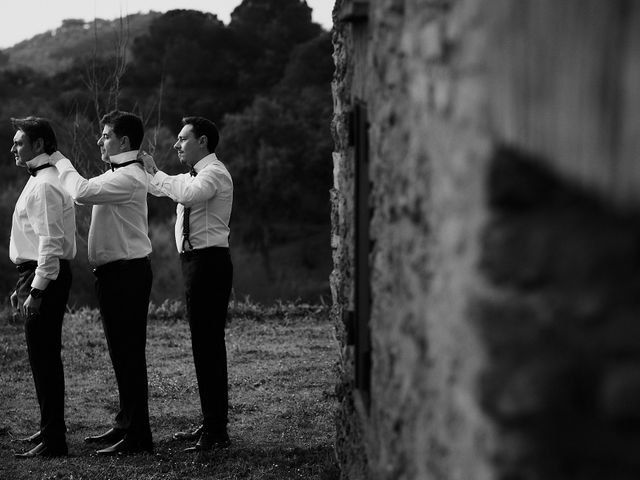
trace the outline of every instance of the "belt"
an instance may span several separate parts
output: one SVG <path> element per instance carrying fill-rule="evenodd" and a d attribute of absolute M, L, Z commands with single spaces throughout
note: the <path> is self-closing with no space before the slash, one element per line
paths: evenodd
<path fill-rule="evenodd" d="M 16 268 L 20 274 L 21 273 L 28 271 L 35 270 L 37 267 L 37 261 L 27 261 L 16 265 Z"/>
<path fill-rule="evenodd" d="M 181 252 L 180 254 L 182 257 L 189 258 L 216 252 L 221 253 L 225 251 L 229 251 L 229 247 L 215 246 L 208 247 L 202 248 L 186 251 Z"/>
<path fill-rule="evenodd" d="M 141 263 L 149 262 L 149 257 L 141 257 L 143 258 L 131 259 L 126 259 L 113 261 L 99 266 L 94 268 L 93 271 L 94 275 L 98 277 L 102 275 L 112 273 L 120 270 L 125 267 L 136 264 Z"/>

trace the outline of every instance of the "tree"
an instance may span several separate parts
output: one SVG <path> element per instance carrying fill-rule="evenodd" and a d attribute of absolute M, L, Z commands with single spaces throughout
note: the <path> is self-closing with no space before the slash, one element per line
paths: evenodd
<path fill-rule="evenodd" d="M 331 47 L 329 34 L 324 34 L 296 48 L 285 70 L 286 74 L 269 97 L 260 96 L 242 113 L 226 115 L 221 136 L 221 156 L 228 165 L 234 179 L 235 199 L 234 218 L 242 218 L 241 230 L 244 241 L 261 252 L 266 269 L 270 272 L 270 249 L 282 234 L 280 225 L 328 224 L 329 216 L 328 192 L 331 184 L 331 152 L 332 146 L 329 127 L 332 105 L 330 85 L 334 65 L 322 60 Z"/>
<path fill-rule="evenodd" d="M 239 75 L 238 87 L 251 98 L 258 94 L 266 94 L 280 81 L 292 50 L 298 45 L 314 38 L 322 32 L 322 28 L 311 20 L 311 10 L 305 2 L 300 0 L 245 0 L 232 12 L 229 27 L 235 36 L 238 47 L 237 59 Z"/>
<path fill-rule="evenodd" d="M 174 126 L 186 112 L 200 114 L 218 121 L 224 113 L 238 108 L 233 98 L 236 87 L 236 68 L 233 60 L 234 54 L 233 39 L 231 33 L 215 15 L 191 10 L 172 10 L 152 22 L 148 34 L 135 39 L 133 46 L 134 60 L 125 83 L 130 95 L 144 96 L 149 89 L 163 85 L 163 121 Z"/>

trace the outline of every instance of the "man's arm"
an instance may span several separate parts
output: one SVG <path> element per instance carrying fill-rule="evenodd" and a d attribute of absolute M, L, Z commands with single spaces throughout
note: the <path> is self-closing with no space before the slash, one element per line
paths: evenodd
<path fill-rule="evenodd" d="M 26 210 L 28 219 L 38 237 L 38 255 L 37 266 L 31 287 L 40 290 L 45 290 L 51 281 L 55 280 L 59 273 L 59 259 L 63 255 L 64 233 L 63 206 L 63 195 L 48 183 L 41 183 L 27 201 Z M 42 300 L 41 298 L 35 298 L 30 295 L 23 306 L 25 316 L 31 310 L 39 311 Z"/>
<path fill-rule="evenodd" d="M 154 176 L 151 174 L 147 172 L 148 186 L 148 193 L 149 193 L 157 197 L 165 197 L 167 196 L 163 191 L 159 189 L 153 181 Z"/>
<path fill-rule="evenodd" d="M 154 176 L 151 183 L 167 196 L 179 203 L 188 206 L 211 199 L 224 185 L 226 179 L 213 168 L 206 168 L 198 174 L 196 178 L 191 178 L 189 174 L 183 174 L 172 176 L 168 175 L 162 171 L 158 171 Z"/>
<path fill-rule="evenodd" d="M 60 152 L 54 152 L 50 158 L 50 163 L 56 166 L 61 184 L 74 200 L 80 203 L 93 205 L 104 204 L 117 204 L 126 203 L 130 201 L 137 186 L 137 182 L 128 175 L 112 175 L 106 176 L 102 175 L 90 179 L 86 179 L 79 174 L 69 160 L 63 156 Z"/>
<path fill-rule="evenodd" d="M 227 179 L 213 168 L 207 168 L 200 172 L 197 177 L 192 179 L 190 174 L 168 175 L 157 168 L 152 156 L 144 152 L 137 157 L 142 160 L 149 177 L 149 191 L 156 196 L 166 196 L 177 202 L 187 206 L 210 199 L 222 188 Z"/>

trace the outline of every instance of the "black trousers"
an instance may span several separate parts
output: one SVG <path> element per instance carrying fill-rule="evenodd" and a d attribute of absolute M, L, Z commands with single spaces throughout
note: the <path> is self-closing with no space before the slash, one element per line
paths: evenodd
<path fill-rule="evenodd" d="M 226 432 L 228 420 L 228 390 L 227 359 L 225 339 L 225 329 L 229 299 L 232 285 L 233 268 L 228 248 L 210 247 L 181 254 L 181 265 L 185 286 L 187 314 L 191 332 L 192 347 L 205 430 L 213 434 Z"/>
<path fill-rule="evenodd" d="M 140 259 L 115 261 L 99 267 L 94 270 L 96 277 L 96 291 L 106 339 L 110 356 L 114 370 L 119 393 L 120 409 L 116 416 L 114 428 L 126 430 L 126 439 L 146 445 L 151 444 L 152 438 L 149 421 L 148 398 L 148 381 L 145 349 L 148 306 L 152 282 L 152 274 L 149 259 L 145 257 Z"/>
<path fill-rule="evenodd" d="M 66 444 L 65 436 L 66 428 L 64 417 L 64 375 L 61 354 L 61 330 L 72 278 L 68 260 L 60 260 L 60 270 L 57 279 L 50 282 L 44 292 L 39 315 L 25 319 L 25 333 L 29 360 L 34 380 L 41 417 L 40 427 L 43 443 L 53 448 Z M 19 277 L 16 287 L 16 292 L 21 303 L 25 302 L 29 295 L 37 264 L 36 262 L 27 262 L 17 266 Z"/>

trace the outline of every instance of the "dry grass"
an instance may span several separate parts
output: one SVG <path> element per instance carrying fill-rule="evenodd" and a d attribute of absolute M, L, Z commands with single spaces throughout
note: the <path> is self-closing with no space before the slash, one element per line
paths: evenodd
<path fill-rule="evenodd" d="M 189 444 L 170 440 L 172 432 L 194 426 L 199 420 L 199 403 L 191 354 L 188 327 L 181 317 L 181 306 L 175 303 L 153 307 L 150 317 L 147 348 L 151 421 L 155 444 L 155 454 L 118 458 L 95 457 L 94 449 L 81 442 L 84 436 L 100 432 L 109 426 L 117 407 L 115 383 L 99 318 L 94 310 L 80 310 L 66 317 L 63 334 L 69 457 L 60 459 L 15 460 L 12 453 L 26 448 L 13 439 L 35 432 L 39 418 L 32 379 L 27 360 L 22 323 L 0 316 L 0 478 L 9 480 L 32 479 L 214 479 L 335 479 L 339 476 L 333 453 L 333 412 L 335 407 L 333 369 L 337 349 L 325 307 L 281 304 L 266 308 L 245 301 L 234 305 L 227 334 L 230 386 L 230 432 L 232 447 L 219 453 L 187 454 L 181 451 Z"/>

